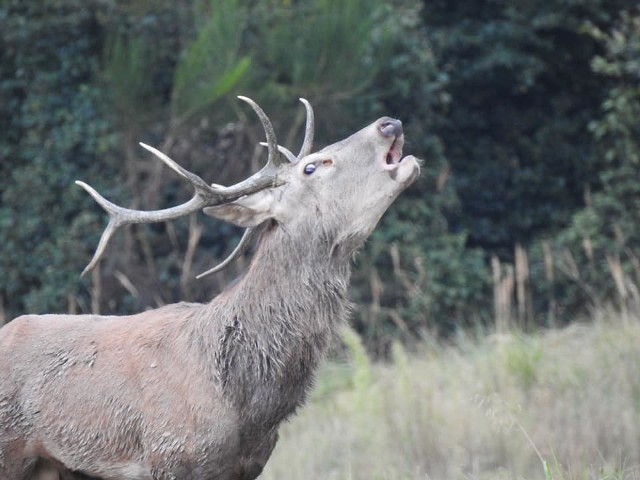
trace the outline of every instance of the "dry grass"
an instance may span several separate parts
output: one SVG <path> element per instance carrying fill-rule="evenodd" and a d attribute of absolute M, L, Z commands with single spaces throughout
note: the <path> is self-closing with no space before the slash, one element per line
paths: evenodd
<path fill-rule="evenodd" d="M 281 432 L 281 438 L 262 478 L 267 480 L 306 479 L 564 479 L 640 479 L 640 317 L 623 320 L 601 313 L 595 321 L 535 336 L 509 334 L 478 339 L 460 338 L 454 346 L 424 345 L 422 353 L 409 355 L 396 346 L 392 365 L 371 365 L 353 333 L 346 336 L 352 360 L 347 364 L 329 363 L 322 373 L 312 400 Z"/>

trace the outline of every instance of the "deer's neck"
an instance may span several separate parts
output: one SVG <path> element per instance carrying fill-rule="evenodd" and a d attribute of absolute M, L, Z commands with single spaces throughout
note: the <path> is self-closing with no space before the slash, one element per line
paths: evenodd
<path fill-rule="evenodd" d="M 347 317 L 349 306 L 346 296 L 350 273 L 349 259 L 331 253 L 331 237 L 312 231 L 294 236 L 281 227 L 275 227 L 265 233 L 247 273 L 238 283 L 214 299 L 209 306 L 211 316 L 218 318 L 211 348 L 216 374 L 229 398 L 241 409 L 255 416 L 257 421 L 277 423 L 291 413 L 303 401 L 316 369 L 337 330 Z"/>

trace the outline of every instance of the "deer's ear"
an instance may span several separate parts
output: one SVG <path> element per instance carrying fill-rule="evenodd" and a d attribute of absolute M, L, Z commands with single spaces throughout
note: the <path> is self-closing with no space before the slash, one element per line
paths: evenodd
<path fill-rule="evenodd" d="M 273 217 L 273 196 L 271 192 L 266 191 L 262 191 L 238 199 L 232 202 L 223 205 L 207 207 L 203 209 L 204 213 L 215 218 L 222 220 L 243 228 L 254 227 Z"/>

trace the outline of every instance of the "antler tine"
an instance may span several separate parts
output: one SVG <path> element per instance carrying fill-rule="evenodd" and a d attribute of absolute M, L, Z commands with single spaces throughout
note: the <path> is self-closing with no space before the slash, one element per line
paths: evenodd
<path fill-rule="evenodd" d="M 282 154 L 288 159 L 290 163 L 295 163 L 299 160 L 298 159 L 292 152 L 285 147 L 280 145 L 278 145 L 278 151 Z M 260 145 L 263 146 L 268 147 L 268 146 L 267 142 L 260 142 Z"/>
<path fill-rule="evenodd" d="M 306 119 L 306 123 L 305 134 L 302 146 L 297 158 L 300 159 L 310 154 L 312 150 L 313 146 L 314 134 L 314 112 L 310 102 L 303 98 L 300 98 L 300 101 L 304 104 L 306 111 L 307 116 Z"/>
<path fill-rule="evenodd" d="M 186 170 L 161 151 L 142 142 L 138 142 L 141 146 L 158 157 L 162 161 L 170 168 L 178 174 L 189 181 L 196 189 L 200 188 L 207 195 L 212 193 L 211 188 L 202 178 L 195 174 Z"/>
<path fill-rule="evenodd" d="M 87 191 L 105 211 L 109 214 L 110 220 L 101 237 L 97 248 L 92 259 L 82 272 L 80 276 L 83 276 L 95 267 L 102 255 L 111 237 L 120 225 L 116 212 L 119 207 L 113 204 L 100 195 L 97 191 L 87 184 L 81 181 L 76 181 L 75 183 Z"/>
<path fill-rule="evenodd" d="M 228 197 L 232 195 L 236 198 L 267 188 L 279 186 L 283 184 L 283 179 L 278 175 L 279 171 L 279 167 L 286 164 L 281 155 L 280 151 L 272 124 L 267 116 L 260 106 L 250 98 L 242 96 L 238 96 L 239 99 L 249 104 L 255 112 L 261 121 L 265 132 L 268 150 L 268 159 L 267 163 L 261 170 L 250 177 L 239 183 L 231 186 L 220 189 L 221 193 Z"/>
<path fill-rule="evenodd" d="M 119 227 L 130 224 L 141 223 L 151 223 L 174 219 L 184 215 L 198 210 L 208 203 L 196 193 L 188 202 L 178 206 L 161 210 L 151 211 L 140 211 L 121 207 L 110 202 L 89 185 L 81 181 L 74 182 L 87 191 L 94 199 L 108 214 L 110 218 L 109 222 L 102 235 L 97 248 L 91 261 L 83 271 L 81 275 L 85 274 L 94 268 L 102 256 L 111 237 Z"/>
<path fill-rule="evenodd" d="M 204 277 L 221 271 L 224 269 L 237 258 L 244 253 L 255 238 L 259 235 L 261 229 L 259 225 L 258 227 L 247 228 L 244 233 L 235 249 L 220 263 L 214 267 L 196 276 L 196 279 L 200 279 Z"/>
<path fill-rule="evenodd" d="M 261 121 L 265 132 L 268 148 L 268 159 L 267 166 L 272 165 L 276 166 L 283 163 L 278 152 L 278 145 L 274 129 L 272 124 L 268 117 L 262 109 L 256 102 L 249 98 L 244 96 L 238 96 L 239 99 L 249 104 L 255 112 Z"/>
<path fill-rule="evenodd" d="M 281 184 L 277 178 L 277 169 L 274 169 L 269 163 L 258 172 L 246 179 L 236 184 L 226 187 L 215 184 L 209 185 L 201 178 L 195 174 L 186 170 L 166 155 L 158 150 L 145 144 L 140 143 L 143 147 L 156 155 L 166 164 L 184 178 L 188 180 L 195 190 L 195 195 L 202 199 L 202 207 L 218 205 L 219 204 L 232 201 L 242 196 L 250 194 L 269 187 L 277 186 Z"/>
<path fill-rule="evenodd" d="M 277 144 L 277 150 L 288 159 L 290 163 L 295 163 L 311 153 L 313 147 L 314 133 L 315 126 L 314 125 L 314 113 L 313 108 L 310 103 L 305 98 L 300 98 L 300 100 L 304 105 L 307 113 L 306 120 L 305 134 L 302 146 L 298 157 L 285 147 Z M 269 146 L 268 142 L 260 142 L 261 145 L 265 146 Z"/>

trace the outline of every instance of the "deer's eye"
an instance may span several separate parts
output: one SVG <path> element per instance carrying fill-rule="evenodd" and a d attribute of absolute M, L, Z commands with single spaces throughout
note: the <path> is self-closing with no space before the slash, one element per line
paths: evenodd
<path fill-rule="evenodd" d="M 310 175 L 314 173 L 316 169 L 316 165 L 312 163 L 305 165 L 303 172 L 304 171 L 305 176 L 306 175 Z"/>

